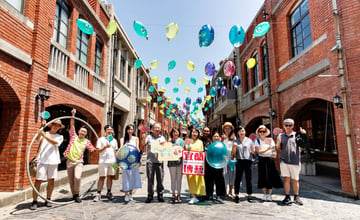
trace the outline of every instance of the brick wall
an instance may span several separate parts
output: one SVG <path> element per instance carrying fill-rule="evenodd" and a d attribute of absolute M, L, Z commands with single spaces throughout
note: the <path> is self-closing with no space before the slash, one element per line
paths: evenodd
<path fill-rule="evenodd" d="M 50 44 L 53 32 L 55 11 L 56 6 L 55 1 L 39 0 L 25 0 L 24 16 L 34 25 L 32 29 L 20 22 L 13 16 L 2 8 L 0 8 L 0 38 L 28 54 L 32 59 L 32 65 L 30 66 L 0 50 L 0 124 L 1 128 L 0 135 L 0 191 L 16 191 L 30 186 L 26 177 L 25 164 L 26 151 L 40 124 L 39 113 L 49 106 L 60 104 L 77 108 L 79 112 L 87 118 L 100 136 L 104 111 L 104 104 L 97 101 L 88 96 L 83 94 L 53 78 L 48 77 L 48 70 L 50 54 Z M 72 12 L 69 26 L 68 49 L 72 54 L 76 55 L 76 43 L 77 33 L 76 20 L 79 15 L 79 11 L 77 7 Z M 103 42 L 108 40 L 105 32 L 92 16 L 90 12 L 81 1 L 72 1 L 74 7 L 82 6 L 80 11 L 93 24 L 95 32 Z M 34 99 L 41 86 L 51 88 L 51 98 L 43 103 Z M 70 60 L 67 74 L 70 79 L 74 79 L 75 63 Z M 90 55 L 94 56 L 95 42 L 95 34 L 91 42 Z M 90 155 L 90 163 L 97 163 L 97 155 Z M 37 146 L 33 146 L 31 156 L 35 156 Z M 103 70 L 101 76 L 105 78 L 106 70 Z M 93 56 L 91 62 L 90 68 L 93 69 Z M 104 42 L 104 52 L 108 49 Z M 98 9 L 98 18 L 100 12 Z M 91 141 L 95 143 L 96 139 Z"/>
<path fill-rule="evenodd" d="M 279 92 L 277 91 L 280 85 L 290 80 L 322 61 L 327 60 L 330 64 L 317 74 L 324 74 L 335 75 L 339 73 L 337 53 L 329 51 L 336 45 L 334 19 L 331 2 L 323 0 L 317 1 L 309 1 L 312 42 L 318 42 L 310 50 L 293 58 L 291 51 L 291 46 L 289 16 L 299 1 L 287 0 L 281 2 L 274 14 L 270 14 L 269 20 L 272 25 L 267 35 L 269 56 L 273 109 L 275 109 L 279 117 L 274 122 L 274 127 L 279 127 L 284 117 L 294 117 L 310 100 L 320 99 L 332 102 L 335 93 L 341 94 L 341 86 L 340 77 L 330 77 L 322 78 L 315 76 L 305 79 L 299 83 Z M 356 23 L 356 17 L 360 12 L 360 2 L 337 1 L 340 15 L 340 24 L 345 72 L 350 120 L 352 149 L 356 166 L 357 184 L 359 189 L 359 173 L 360 143 L 359 139 L 360 127 L 355 125 L 360 123 L 360 113 L 359 104 L 360 98 L 359 80 L 360 60 L 359 55 L 360 49 L 358 41 L 360 29 Z M 350 168 L 347 144 L 344 126 L 343 109 L 335 109 L 334 116 L 337 138 L 338 154 L 341 177 L 342 190 L 349 194 L 353 193 L 351 182 Z M 253 23 L 248 30 L 247 37 L 244 44 L 240 48 L 240 61 L 242 67 L 255 51 L 259 52 L 261 44 L 265 37 L 256 38 L 250 43 L 249 33 L 253 34 Z M 244 111 L 243 116 L 245 125 L 260 117 L 268 116 L 268 98 Z M 273 7 L 280 1 L 265 1 L 266 12 L 272 12 Z M 257 23 L 262 22 L 262 12 L 253 21 Z M 244 69 L 242 68 L 242 78 L 245 82 Z M 263 71 L 261 67 L 259 74 Z"/>

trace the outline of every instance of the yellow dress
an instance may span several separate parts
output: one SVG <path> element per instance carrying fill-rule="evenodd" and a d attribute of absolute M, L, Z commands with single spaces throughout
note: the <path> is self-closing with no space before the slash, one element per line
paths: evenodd
<path fill-rule="evenodd" d="M 187 175 L 187 177 L 189 189 L 190 194 L 201 195 L 206 195 L 205 185 L 204 176 L 196 175 Z M 191 146 L 191 151 L 204 151 L 203 145 L 202 141 L 198 139 L 198 140 L 189 145 Z"/>

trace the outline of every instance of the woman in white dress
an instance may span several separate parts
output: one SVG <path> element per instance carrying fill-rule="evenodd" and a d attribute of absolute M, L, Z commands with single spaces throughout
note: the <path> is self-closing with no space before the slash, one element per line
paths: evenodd
<path fill-rule="evenodd" d="M 134 189 L 138 189 L 142 187 L 141 183 L 141 179 L 139 171 L 139 167 L 134 167 L 136 168 L 127 169 L 123 169 L 122 174 L 123 191 L 125 192 L 125 202 L 128 202 L 134 199 L 132 197 Z M 134 126 L 132 125 L 127 125 L 125 129 L 125 135 L 120 141 L 120 146 L 122 147 L 126 144 L 132 145 L 136 147 L 139 151 L 139 139 L 133 135 L 134 130 Z"/>
<path fill-rule="evenodd" d="M 223 131 L 224 135 L 223 143 L 226 145 L 227 149 L 227 157 L 229 161 L 231 158 L 231 154 L 235 138 L 234 127 L 231 122 L 225 122 L 222 126 Z M 230 167 L 231 166 L 226 166 L 225 168 L 224 166 L 224 171 L 225 187 L 229 189 L 227 196 L 231 198 L 233 198 L 233 197 L 232 193 L 235 179 L 235 167 L 232 171 Z"/>

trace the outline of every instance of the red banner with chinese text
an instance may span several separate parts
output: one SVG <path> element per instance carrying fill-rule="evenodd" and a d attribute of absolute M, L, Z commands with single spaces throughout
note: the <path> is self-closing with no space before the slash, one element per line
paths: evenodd
<path fill-rule="evenodd" d="M 183 150 L 182 153 L 182 174 L 185 175 L 197 175 L 204 176 L 205 172 L 205 152 L 199 151 L 191 151 Z"/>

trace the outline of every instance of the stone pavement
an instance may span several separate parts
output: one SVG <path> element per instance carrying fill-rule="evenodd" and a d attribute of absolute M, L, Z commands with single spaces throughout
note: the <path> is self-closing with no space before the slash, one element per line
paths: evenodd
<path fill-rule="evenodd" d="M 96 184 L 93 183 L 97 178 L 96 174 L 83 179 L 82 190 L 84 191 L 92 187 L 82 203 L 72 203 L 64 205 L 55 205 L 51 208 L 44 207 L 40 201 L 40 208 L 34 211 L 30 211 L 31 199 L 15 205 L 0 208 L 0 219 L 54 219 L 58 220 L 63 219 L 196 219 L 237 219 L 241 218 L 262 219 L 271 219 L 275 218 L 282 219 L 360 219 L 360 201 L 334 194 L 330 194 L 318 187 L 312 185 L 305 182 L 301 182 L 300 189 L 300 195 L 304 203 L 303 207 L 296 205 L 286 206 L 280 205 L 283 198 L 283 189 L 274 189 L 273 196 L 273 202 L 257 203 L 248 203 L 245 199 L 245 184 L 241 186 L 241 200 L 239 204 L 234 203 L 233 201 L 227 200 L 222 204 L 216 204 L 212 202 L 204 202 L 198 205 L 188 205 L 187 202 L 189 198 L 187 182 L 185 177 L 183 177 L 183 202 L 180 204 L 172 204 L 168 202 L 171 196 L 169 191 L 170 187 L 170 181 L 168 169 L 165 165 L 165 177 L 164 181 L 166 202 L 162 203 L 158 202 L 155 195 L 154 202 L 148 204 L 144 203 L 147 194 L 146 189 L 147 189 L 145 172 L 145 165 L 143 164 L 140 169 L 143 187 L 135 192 L 134 201 L 124 204 L 124 194 L 121 190 L 121 175 L 119 180 L 115 181 L 113 185 L 113 193 L 116 199 L 110 203 L 105 197 L 99 202 L 93 202 L 92 198 L 96 191 Z M 68 184 L 59 188 L 54 192 L 53 197 L 56 201 L 61 202 L 69 201 L 70 195 Z M 254 196 L 260 200 L 262 196 L 261 191 L 257 189 L 256 185 L 257 181 L 257 167 L 253 166 L 253 182 Z M 107 194 L 104 187 L 103 195 Z"/>

